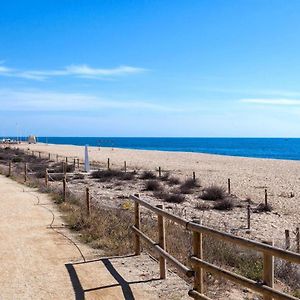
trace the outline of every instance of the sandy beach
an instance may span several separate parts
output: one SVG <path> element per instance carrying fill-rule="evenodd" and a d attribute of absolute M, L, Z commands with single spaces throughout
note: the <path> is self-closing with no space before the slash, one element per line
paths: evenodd
<path fill-rule="evenodd" d="M 300 175 L 300 162 L 296 161 L 248 158 L 224 156 L 196 153 L 149 151 L 124 149 L 89 147 L 90 160 L 99 162 L 105 165 L 109 157 L 111 168 L 123 168 L 125 160 L 129 170 L 147 170 L 156 171 L 159 167 L 173 175 L 184 179 L 192 176 L 192 172 L 196 172 L 196 177 L 200 180 L 202 188 L 214 184 L 220 185 L 227 189 L 227 179 L 231 178 L 231 193 L 238 197 L 245 204 L 235 208 L 231 211 L 219 211 L 215 210 L 201 211 L 194 209 L 199 199 L 194 195 L 188 195 L 186 203 L 170 205 L 170 209 L 181 213 L 187 218 L 200 217 L 204 223 L 213 226 L 242 235 L 246 235 L 252 238 L 261 240 L 274 239 L 275 244 L 282 246 L 284 241 L 284 230 L 289 229 L 293 240 L 295 228 L 299 227 Z M 151 193 L 143 191 L 141 185 L 127 185 L 123 187 L 114 188 L 105 186 L 101 183 L 94 182 L 91 187 L 95 197 L 102 195 L 101 199 L 107 204 L 116 205 L 122 205 L 122 195 L 129 195 L 137 192 L 150 201 L 157 204 L 162 202 L 154 198 Z M 40 144 L 30 145 L 22 143 L 21 148 L 44 152 L 83 159 L 84 153 L 84 146 Z M 247 214 L 246 210 L 246 198 L 250 197 L 253 202 L 252 207 L 256 206 L 264 201 L 264 192 L 266 188 L 268 192 L 268 200 L 274 211 L 265 213 L 252 213 L 251 218 L 251 233 L 246 233 Z M 85 182 L 80 182 L 74 188 L 82 188 Z M 291 191 L 296 196 L 290 197 Z"/>

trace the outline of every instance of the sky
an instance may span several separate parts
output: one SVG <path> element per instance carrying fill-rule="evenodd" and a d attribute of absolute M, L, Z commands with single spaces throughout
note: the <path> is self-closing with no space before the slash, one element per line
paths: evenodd
<path fill-rule="evenodd" d="M 19 135 L 56 136 L 181 137 L 300 137 L 300 0 L 294 0 L 118 0 L 19 0 L 0 1 L 0 136 Z"/>

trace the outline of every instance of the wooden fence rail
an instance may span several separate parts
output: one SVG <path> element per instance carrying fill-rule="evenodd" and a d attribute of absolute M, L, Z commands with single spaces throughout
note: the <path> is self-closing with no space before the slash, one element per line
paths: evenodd
<path fill-rule="evenodd" d="M 141 252 L 141 245 L 140 240 L 141 238 L 155 251 L 160 255 L 160 274 L 161 278 L 166 278 L 165 260 L 169 262 L 181 272 L 189 277 L 194 277 L 194 288 L 188 292 L 193 299 L 210 299 L 204 293 L 203 271 L 207 271 L 213 274 L 217 275 L 248 288 L 263 295 L 264 300 L 277 299 L 283 300 L 288 299 L 292 299 L 296 300 L 297 298 L 274 289 L 274 256 L 292 263 L 300 264 L 300 255 L 296 253 L 278 248 L 271 244 L 258 242 L 224 232 L 202 225 L 200 221 L 189 221 L 165 211 L 162 207 L 156 207 L 143 200 L 137 195 L 133 195 L 129 197 L 134 201 L 135 207 L 135 223 L 132 227 L 135 237 L 135 251 L 138 256 Z M 203 236 L 209 236 L 262 253 L 264 265 L 262 282 L 260 283 L 230 271 L 221 268 L 204 260 L 203 257 Z M 191 269 L 183 264 L 167 252 L 164 246 L 165 233 L 164 230 L 164 217 L 182 226 L 193 233 L 193 254 L 189 259 L 192 264 L 193 268 Z M 140 205 L 157 214 L 158 220 L 159 241 L 155 242 L 143 233 L 140 228 Z"/>

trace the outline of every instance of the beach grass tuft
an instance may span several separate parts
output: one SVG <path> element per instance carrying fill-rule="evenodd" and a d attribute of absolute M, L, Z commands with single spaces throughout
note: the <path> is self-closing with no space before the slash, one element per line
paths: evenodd
<path fill-rule="evenodd" d="M 159 181 L 155 180 L 150 180 L 145 183 L 145 190 L 148 191 L 161 191 L 163 190 L 163 186 L 161 185 Z"/>
<path fill-rule="evenodd" d="M 146 180 L 149 179 L 155 179 L 157 176 L 151 171 L 144 171 L 140 177 L 140 179 Z"/>
<path fill-rule="evenodd" d="M 216 185 L 212 185 L 209 187 L 205 188 L 200 197 L 200 198 L 204 200 L 208 200 L 212 201 L 221 200 L 225 199 L 226 195 L 225 189 L 222 187 Z"/>

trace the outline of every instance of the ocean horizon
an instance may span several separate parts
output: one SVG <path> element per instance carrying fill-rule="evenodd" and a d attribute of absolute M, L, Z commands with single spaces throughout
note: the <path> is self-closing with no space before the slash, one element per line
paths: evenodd
<path fill-rule="evenodd" d="M 275 159 L 300 160 L 300 138 L 202 138 L 188 137 L 184 138 L 178 137 L 95 137 L 38 137 L 38 142 L 53 144 L 84 145 L 103 147 L 123 148 L 127 149 L 148 150 L 183 152 L 202 153 L 243 157 L 264 158 Z"/>

